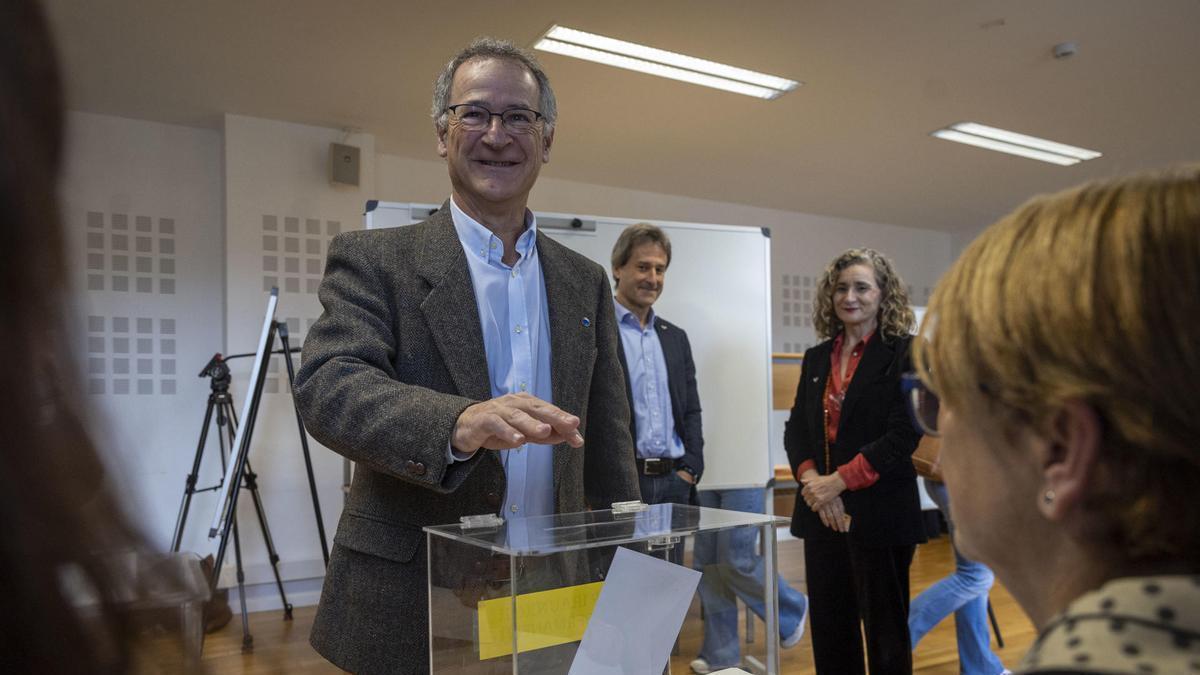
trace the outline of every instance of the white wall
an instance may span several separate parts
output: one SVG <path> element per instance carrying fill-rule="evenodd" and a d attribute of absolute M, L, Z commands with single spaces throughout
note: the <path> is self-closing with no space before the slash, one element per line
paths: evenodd
<path fill-rule="evenodd" d="M 274 285 L 281 291 L 276 318 L 289 324 L 291 346 L 300 346 L 308 329 L 322 311 L 315 295 L 323 271 L 328 242 L 340 231 L 361 228 L 362 205 L 374 192 L 374 138 L 367 134 L 349 135 L 336 130 L 233 115 L 224 117 L 225 240 L 227 302 L 224 306 L 230 352 L 253 352 L 261 332 L 268 291 Z M 322 575 L 322 562 L 314 514 L 284 362 L 279 355 L 272 359 L 256 424 L 251 457 L 257 472 L 274 542 L 287 578 L 302 578 Z M 342 458 L 310 440 L 310 447 L 327 536 L 331 541 L 342 504 Z M 329 182 L 329 146 L 332 141 L 360 147 L 363 170 L 358 187 L 334 185 Z M 267 559 L 250 501 L 244 497 L 239 505 L 243 542 L 243 555 L 253 562 Z M 245 401 L 252 358 L 231 363 L 235 401 Z M 260 565 L 254 571 L 256 580 L 265 580 L 266 568 Z"/>
<path fill-rule="evenodd" d="M 953 235 L 952 241 L 954 259 L 961 255 L 965 249 L 985 228 L 979 228 L 975 230 L 963 233 L 957 233 Z"/>
<path fill-rule="evenodd" d="M 217 132 L 75 112 L 68 117 L 67 152 L 62 190 L 64 223 L 72 261 L 82 362 L 88 372 L 82 382 L 98 417 L 97 440 L 114 458 L 114 474 L 153 543 L 165 549 L 169 545 L 185 477 L 190 470 L 209 391 L 208 382 L 195 376 L 213 353 L 224 350 L 224 299 L 221 135 Z M 197 548 L 202 542 L 199 526 L 188 530 L 187 548 Z M 217 471 L 203 471 L 201 482 L 215 481 Z M 211 511 L 202 497 L 195 504 Z"/>
<path fill-rule="evenodd" d="M 281 287 L 278 317 L 291 323 L 294 345 L 321 311 L 313 293 L 323 270 L 325 248 L 333 231 L 360 227 L 362 202 L 373 193 L 373 137 L 230 115 L 219 132 L 97 115 L 71 113 L 63 187 L 64 219 L 72 256 L 82 382 L 95 411 L 98 440 L 112 459 L 113 474 L 154 546 L 168 548 L 185 482 L 194 458 L 211 386 L 196 375 L 215 353 L 253 352 L 261 325 L 268 282 Z M 285 580 L 318 577 L 323 570 L 314 517 L 282 360 L 276 356 L 260 412 L 251 455 Z M 311 445 L 327 532 L 331 540 L 342 502 L 342 459 L 315 444 Z M 238 507 L 247 580 L 255 585 L 271 580 L 267 556 L 248 494 Z M 327 182 L 329 142 L 357 144 L 363 152 L 362 188 L 334 187 Z M 217 543 L 206 536 L 215 506 L 214 492 L 194 496 L 182 549 L 213 553 Z M 198 486 L 212 486 L 221 478 L 215 425 L 211 425 Z M 232 362 L 235 412 L 241 414 L 250 359 Z M 299 603 L 315 601 L 317 586 L 299 583 Z M 232 583 L 233 549 L 229 550 L 222 584 Z M 277 601 L 272 585 L 252 607 Z"/>
<path fill-rule="evenodd" d="M 191 468 L 210 384 L 195 375 L 214 353 L 250 352 L 256 343 L 269 285 L 281 286 L 278 318 L 288 320 L 296 345 L 321 311 L 314 294 L 329 239 L 335 231 L 360 228 L 363 203 L 369 198 L 440 203 L 450 193 L 445 165 L 430 152 L 430 159 L 411 159 L 375 153 L 373 136 L 227 114 L 222 130 L 203 130 L 97 115 L 72 113 L 64 186 L 64 209 L 78 297 L 80 361 L 89 372 L 81 379 L 100 418 L 99 440 L 113 455 L 118 477 L 156 546 L 168 546 L 186 475 Z M 811 341 L 811 329 L 785 318 L 805 278 L 817 275 L 831 256 L 850 246 L 871 245 L 891 255 L 919 298 L 949 264 L 954 242 L 947 234 L 566 181 L 543 175 L 530 202 L 534 209 L 591 215 L 770 227 L 772 234 L 774 350 L 798 350 Z M 276 356 L 260 413 L 251 454 L 284 574 L 296 605 L 316 601 L 322 562 L 283 364 Z M 240 500 L 243 542 L 252 609 L 272 606 L 277 600 L 249 498 Z M 331 540 L 341 506 L 342 459 L 314 443 L 312 449 L 327 532 Z M 331 186 L 328 180 L 328 144 L 334 140 L 362 148 L 362 187 Z M 194 499 L 183 548 L 205 553 L 216 549 L 206 535 L 215 504 L 212 493 L 202 493 Z M 218 478 L 215 437 L 210 433 L 199 485 L 213 485 Z M 240 414 L 251 360 L 234 361 L 234 405 Z M 688 289 L 668 286 L 667 293 L 686 293 Z"/>

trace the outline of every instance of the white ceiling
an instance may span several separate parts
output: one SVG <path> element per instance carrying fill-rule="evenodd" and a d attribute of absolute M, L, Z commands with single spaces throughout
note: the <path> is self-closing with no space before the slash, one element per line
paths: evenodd
<path fill-rule="evenodd" d="M 225 112 L 334 127 L 352 127 L 375 134 L 379 152 L 435 160 L 429 101 L 433 77 L 455 51 L 477 35 L 496 35 L 529 46 L 552 22 L 803 81 L 805 85 L 775 101 L 764 101 L 547 54 L 540 55 L 559 97 L 560 118 L 552 161 L 543 174 L 569 180 L 962 233 L 973 232 L 1036 192 L 1058 189 L 1091 178 L 1200 158 L 1200 3 L 1195 0 L 838 0 L 609 0 L 605 2 L 427 0 L 46 0 L 63 56 L 71 108 L 78 110 L 218 129 Z M 1099 150 L 1104 158 L 1064 168 L 933 139 L 928 132 L 966 119 Z M 1051 47 L 1066 40 L 1079 44 L 1077 56 L 1056 61 Z"/>

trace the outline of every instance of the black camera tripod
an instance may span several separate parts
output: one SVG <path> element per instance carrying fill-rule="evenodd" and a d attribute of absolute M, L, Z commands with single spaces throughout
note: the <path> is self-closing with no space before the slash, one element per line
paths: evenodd
<path fill-rule="evenodd" d="M 247 443 L 233 455 L 238 422 L 229 388 L 231 378 L 227 360 L 255 355 L 242 354 L 225 357 L 218 353 L 201 370 L 199 377 L 209 377 L 211 389 L 191 473 L 185 478 L 185 486 L 172 544 L 172 551 L 179 551 L 192 497 L 195 493 L 219 490 L 223 485 L 227 460 L 239 464 L 230 488 L 248 489 L 251 495 L 284 611 L 284 620 L 292 620 L 292 605 L 288 602 L 278 567 L 279 558 L 271 536 L 257 482 L 258 475 L 253 471 L 248 458 L 248 442 L 262 395 L 261 382 L 251 384 L 251 417 L 247 431 Z M 223 529 L 210 586 L 216 588 L 230 532 L 233 536 L 236 573 L 243 627 L 243 651 L 252 651 L 253 639 L 249 631 L 248 614 L 245 593 L 245 580 L 237 520 L 232 509 L 229 514 L 230 526 Z M 202 458 L 214 412 L 216 416 L 217 432 L 223 478 L 217 485 L 204 488 L 196 488 Z M 295 411 L 324 562 L 327 567 L 329 555 L 307 438 L 300 415 Z M 279 334 L 282 349 L 272 353 L 283 354 L 287 367 L 289 386 L 294 382 L 294 368 L 291 354 L 299 348 L 290 348 L 286 323 L 273 322 L 270 332 Z"/>

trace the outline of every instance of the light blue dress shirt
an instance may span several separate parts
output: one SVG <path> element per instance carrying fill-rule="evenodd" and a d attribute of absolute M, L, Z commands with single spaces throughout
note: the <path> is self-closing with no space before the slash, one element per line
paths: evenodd
<path fill-rule="evenodd" d="M 516 248 L 520 257 L 511 267 L 502 262 L 504 243 L 489 230 L 462 211 L 451 198 L 450 205 L 453 223 L 465 252 L 480 317 L 492 397 L 513 393 L 526 392 L 553 404 L 551 372 L 551 347 L 546 292 L 536 244 L 536 219 L 530 211 L 526 212 L 527 227 L 517 241 Z M 553 482 L 553 446 L 540 444 L 526 444 L 518 448 L 500 453 L 507 477 L 507 493 L 500 514 L 505 517 L 549 515 L 555 513 L 555 494 Z"/>
<path fill-rule="evenodd" d="M 684 446 L 675 428 L 665 359 L 654 322 L 655 316 L 653 310 L 649 312 L 647 326 L 643 328 L 638 317 L 614 299 L 617 322 L 627 364 L 633 401 L 632 409 L 637 435 L 635 441 L 637 457 L 646 458 L 680 458 L 684 453 Z"/>

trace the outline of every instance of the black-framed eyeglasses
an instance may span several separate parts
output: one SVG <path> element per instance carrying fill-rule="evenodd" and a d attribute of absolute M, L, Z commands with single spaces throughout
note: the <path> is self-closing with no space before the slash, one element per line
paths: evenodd
<path fill-rule="evenodd" d="M 471 131 L 478 131 L 483 130 L 490 126 L 492 117 L 499 117 L 505 129 L 515 133 L 524 133 L 532 129 L 544 116 L 536 111 L 524 108 L 510 108 L 501 112 L 493 112 L 486 107 L 474 104 L 455 104 L 446 108 L 464 129 Z"/>
<path fill-rule="evenodd" d="M 907 402 L 910 415 L 916 429 L 925 435 L 933 437 L 941 436 L 938 427 L 938 415 L 940 404 L 938 396 L 928 388 L 916 373 L 909 372 L 902 375 L 901 388 Z"/>

